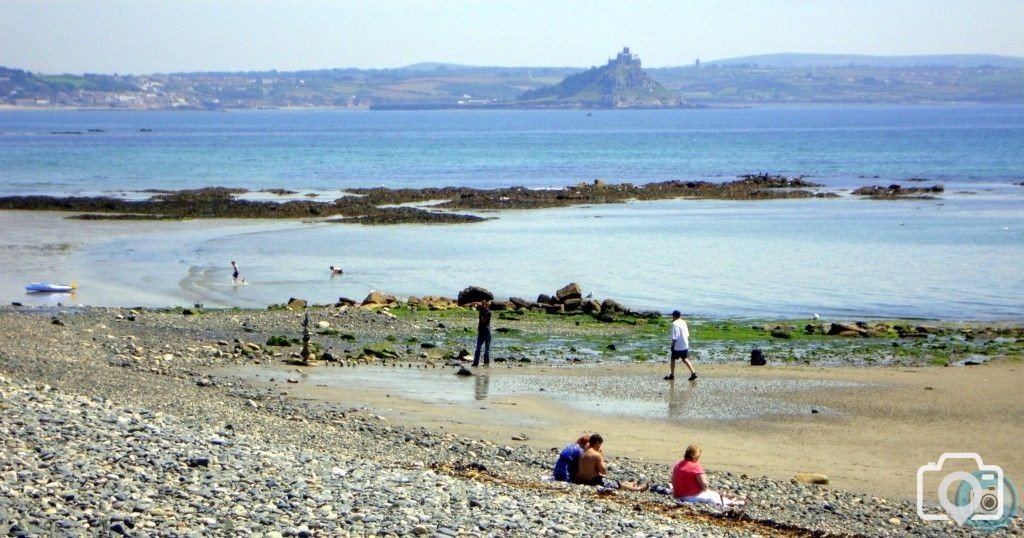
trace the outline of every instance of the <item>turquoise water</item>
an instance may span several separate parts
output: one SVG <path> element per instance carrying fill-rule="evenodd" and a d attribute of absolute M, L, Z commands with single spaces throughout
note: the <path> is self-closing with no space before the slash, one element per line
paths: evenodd
<path fill-rule="evenodd" d="M 665 179 L 726 178 L 757 171 L 807 176 L 834 186 L 866 185 L 877 175 L 879 182 L 921 177 L 958 183 L 1003 185 L 1024 179 L 1024 106 L 907 107 L 862 106 L 710 110 L 627 111 L 437 111 L 353 112 L 349 111 L 161 112 L 0 112 L 0 193 L 67 193 L 196 187 L 220 185 L 253 189 L 283 187 L 299 190 L 320 190 L 359 186 L 437 186 L 454 184 L 484 187 L 519 185 L 546 187 L 593 180 L 645 182 Z M 81 135 L 51 134 L 78 130 Z"/>
<path fill-rule="evenodd" d="M 165 295 L 155 303 L 256 306 L 283 302 L 294 295 L 325 304 L 343 296 L 360 300 L 373 289 L 404 295 L 441 294 L 454 297 L 467 284 L 483 285 L 498 295 L 532 299 L 574 280 L 597 298 L 612 297 L 634 308 L 683 311 L 702 316 L 749 316 L 916 317 L 950 319 L 1024 319 L 1024 215 L 1019 201 L 1005 204 L 966 197 L 954 200 L 888 203 L 849 199 L 780 201 L 762 203 L 676 200 L 536 211 L 503 212 L 498 219 L 472 225 L 370 227 L 305 223 L 268 225 L 222 234 L 113 241 L 83 253 L 80 266 L 92 268 L 83 278 L 119 282 L 121 290 L 141 289 Z M 239 259 L 248 286 L 232 286 L 228 260 Z M 332 278 L 326 268 L 333 264 L 345 267 L 345 276 Z M 105 300 L 134 305 L 114 290 Z"/>
<path fill-rule="evenodd" d="M 157 306 L 198 302 L 213 306 L 263 306 L 295 296 L 328 303 L 342 296 L 359 299 L 374 288 L 400 295 L 455 294 L 468 284 L 484 285 L 500 296 L 534 298 L 575 280 L 596 297 L 612 297 L 636 308 L 714 316 L 916 317 L 950 319 L 1024 319 L 1024 188 L 1013 184 L 1024 180 L 1024 107 L 815 107 L 719 110 L 580 112 L 575 111 L 265 112 L 231 113 L 0 112 L 0 193 L 94 193 L 220 185 L 250 188 L 286 187 L 303 192 L 362 186 L 557 186 L 598 178 L 638 182 L 675 178 L 726 180 L 738 174 L 763 171 L 811 177 L 836 189 L 922 177 L 947 185 L 941 200 L 886 202 L 852 199 L 745 202 L 677 200 L 491 214 L 497 219 L 471 225 L 366 227 L 304 222 L 256 222 L 242 227 L 168 225 L 157 236 L 108 238 L 71 252 L 69 274 L 39 275 L 52 280 L 79 280 L 76 301 L 88 304 Z M 7 282 L 0 271 L 1 299 L 33 302 L 16 291 L 27 282 Z M 238 259 L 249 285 L 231 285 L 229 260 Z M 108 229 L 92 223 L 75 223 L 76 233 Z M 327 266 L 344 266 L 346 275 L 331 279 Z M 30 240 L 34 230 L 2 230 Z M 31 267 L 8 272 L 24 279 Z M 71 129 L 81 135 L 50 134 Z"/>

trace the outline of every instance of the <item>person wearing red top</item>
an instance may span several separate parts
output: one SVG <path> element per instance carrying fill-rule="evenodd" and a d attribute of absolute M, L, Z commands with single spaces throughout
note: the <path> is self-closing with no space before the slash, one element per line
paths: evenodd
<path fill-rule="evenodd" d="M 729 498 L 709 489 L 704 471 L 699 462 L 702 450 L 698 445 L 689 445 L 685 451 L 684 458 L 675 465 L 672 476 L 673 497 L 680 503 L 708 503 L 726 506 L 741 506 L 746 504 L 746 500 Z"/>

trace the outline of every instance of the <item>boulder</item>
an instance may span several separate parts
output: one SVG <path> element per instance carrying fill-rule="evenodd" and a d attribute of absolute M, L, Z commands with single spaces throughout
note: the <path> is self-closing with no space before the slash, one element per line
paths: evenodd
<path fill-rule="evenodd" d="M 395 296 L 377 291 L 371 291 L 361 304 L 364 306 L 381 306 L 397 304 L 398 300 Z"/>
<path fill-rule="evenodd" d="M 457 302 L 459 306 L 464 306 L 473 303 L 487 301 L 491 301 L 495 298 L 492 293 L 486 289 L 478 286 L 470 286 L 460 291 L 458 295 Z"/>
<path fill-rule="evenodd" d="M 807 324 L 804 328 L 805 334 L 812 335 L 819 334 L 817 335 L 822 335 L 827 334 L 824 325 L 820 324 Z"/>
<path fill-rule="evenodd" d="M 552 305 L 548 304 L 543 304 L 542 307 L 546 313 L 551 314 L 555 314 L 564 312 L 564 305 L 560 304 L 556 304 Z"/>
<path fill-rule="evenodd" d="M 357 301 L 344 297 L 339 297 L 338 302 L 337 300 L 336 306 L 353 306 L 357 304 Z"/>
<path fill-rule="evenodd" d="M 570 283 L 557 291 L 555 296 L 558 302 L 564 303 L 568 300 L 575 299 L 582 299 L 582 292 L 580 286 L 575 283 Z"/>
<path fill-rule="evenodd" d="M 820 485 L 829 485 L 829 478 L 823 474 L 817 473 L 799 472 L 794 477 L 794 481 L 802 483 Z"/>
<path fill-rule="evenodd" d="M 422 308 L 427 308 L 430 310 L 446 310 L 457 307 L 459 305 L 453 299 L 439 296 L 424 296 L 420 301 L 418 306 Z"/>
<path fill-rule="evenodd" d="M 601 304 L 601 312 L 608 313 L 616 313 L 625 312 L 626 310 L 623 306 L 616 301 L 610 298 L 604 300 Z"/>
<path fill-rule="evenodd" d="M 573 312 L 580 311 L 582 308 L 583 300 L 579 298 L 571 298 L 563 301 L 564 310 L 567 312 Z"/>
<path fill-rule="evenodd" d="M 515 308 L 514 304 L 509 301 L 499 301 L 491 303 L 490 308 L 493 311 L 501 311 L 512 310 Z"/>
<path fill-rule="evenodd" d="M 594 300 L 587 300 L 582 303 L 581 309 L 584 313 L 593 315 L 601 313 L 601 304 Z"/>
<path fill-rule="evenodd" d="M 530 307 L 531 303 L 522 298 L 514 297 L 509 298 L 509 302 L 513 304 L 515 308 L 521 308 L 525 309 Z"/>
<path fill-rule="evenodd" d="M 855 336 L 864 335 L 866 331 L 854 324 L 834 323 L 831 323 L 827 334 L 831 336 Z"/>
<path fill-rule="evenodd" d="M 539 294 L 536 303 L 543 305 L 551 304 L 554 302 L 551 297 L 545 294 Z"/>
<path fill-rule="evenodd" d="M 286 308 L 294 310 L 299 309 L 303 309 L 307 307 L 307 301 L 303 299 L 295 298 L 290 298 L 286 304 Z"/>

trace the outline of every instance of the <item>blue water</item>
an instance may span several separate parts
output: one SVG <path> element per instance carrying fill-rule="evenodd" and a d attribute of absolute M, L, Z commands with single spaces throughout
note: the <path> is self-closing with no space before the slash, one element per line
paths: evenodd
<path fill-rule="evenodd" d="M 536 187 L 559 186 L 598 178 L 639 183 L 669 179 L 728 179 L 741 174 L 761 172 L 810 176 L 831 186 L 849 186 L 919 177 L 957 183 L 1004 184 L 1024 180 L 1024 106 L 904 107 L 863 106 L 650 111 L 521 111 L 405 111 L 383 112 L 320 111 L 194 112 L 0 112 L 0 193 L 84 193 L 161 188 L 190 188 L 217 185 L 255 189 L 279 187 L 316 191 L 356 186 L 440 186 L 453 184 L 486 187 L 521 185 Z M 82 131 L 81 135 L 51 134 L 56 131 Z"/>
<path fill-rule="evenodd" d="M 0 112 L 0 194 L 87 194 L 219 185 L 254 189 L 282 187 L 301 191 L 334 191 L 354 186 L 558 186 L 596 179 L 641 182 L 669 179 L 727 180 L 742 173 L 763 172 L 808 176 L 845 195 L 841 199 L 756 202 L 681 200 L 483 214 L 497 219 L 474 225 L 361 227 L 311 222 L 255 222 L 242 226 L 123 223 L 132 235 L 73 244 L 61 274 L 40 274 L 29 265 L 0 272 L 0 299 L 33 302 L 19 291 L 25 278 L 79 281 L 78 303 L 114 305 L 206 304 L 210 306 L 262 306 L 295 296 L 328 303 L 342 296 L 360 299 L 373 288 L 401 295 L 455 294 L 468 284 L 484 285 L 500 296 L 534 298 L 575 280 L 598 298 L 611 297 L 637 308 L 713 316 L 913 317 L 969 320 L 1024 319 L 1024 188 L 1013 184 L 1024 180 L 1024 107 L 875 107 L 865 106 L 661 111 L 455 111 L 376 112 L 280 111 L 216 113 L 126 112 Z M 844 191 L 855 186 L 901 182 L 914 176 L 947 186 L 941 200 L 886 202 L 853 199 Z M 112 223 L 55 222 L 52 227 L 69 226 L 69 234 L 108 234 Z M 229 260 L 238 259 L 249 285 L 231 285 Z M 15 265 L 27 246 L 6 248 L 0 236 L 0 254 Z M 343 265 L 345 276 L 331 279 L 327 265 Z M 15 235 L 30 243 L 32 229 L 4 230 Z M 0 220 L 9 229 L 21 221 L 13 217 Z"/>

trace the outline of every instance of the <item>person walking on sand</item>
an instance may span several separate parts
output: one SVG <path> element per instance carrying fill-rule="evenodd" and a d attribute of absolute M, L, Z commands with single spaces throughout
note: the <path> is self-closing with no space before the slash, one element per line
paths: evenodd
<path fill-rule="evenodd" d="M 687 322 L 681 318 L 681 313 L 678 309 L 672 312 L 671 337 L 671 343 L 670 374 L 664 377 L 665 380 L 674 380 L 675 361 L 680 358 L 689 370 L 691 375 L 687 380 L 694 381 L 698 377 L 688 357 L 689 353 L 689 334 Z"/>
<path fill-rule="evenodd" d="M 672 475 L 672 494 L 678 503 L 702 503 L 715 504 L 723 506 L 742 506 L 746 504 L 746 499 L 735 499 L 727 497 L 709 489 L 705 473 L 699 462 L 702 452 L 700 445 L 692 444 L 685 449 L 684 458 L 675 465 Z"/>
<path fill-rule="evenodd" d="M 490 330 L 491 312 L 489 308 L 489 301 L 483 301 L 477 304 L 478 316 L 478 332 L 475 351 L 472 366 L 475 367 L 479 366 L 480 356 L 482 346 L 484 349 L 484 362 L 485 366 L 489 366 L 490 358 L 491 331 Z"/>
<path fill-rule="evenodd" d="M 593 433 L 588 440 L 588 447 L 580 457 L 579 469 L 574 483 L 628 491 L 646 491 L 649 487 L 648 483 L 641 485 L 634 482 L 626 481 L 621 482 L 607 478 L 607 467 L 603 455 L 603 437 L 599 434 Z"/>
<path fill-rule="evenodd" d="M 237 264 L 235 260 L 231 261 L 231 265 L 233 269 L 232 277 L 234 283 L 239 283 L 240 272 Z"/>

